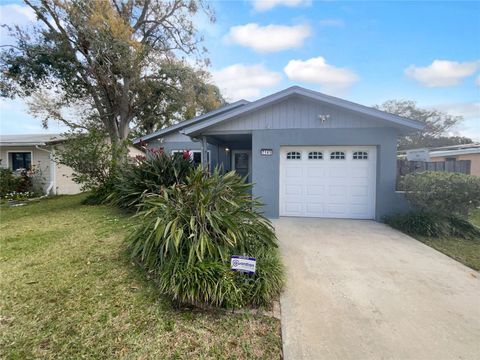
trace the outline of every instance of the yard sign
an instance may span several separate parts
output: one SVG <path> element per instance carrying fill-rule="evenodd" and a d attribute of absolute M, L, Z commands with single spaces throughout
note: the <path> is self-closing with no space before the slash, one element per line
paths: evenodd
<path fill-rule="evenodd" d="M 256 270 L 256 259 L 251 257 L 241 256 L 233 255 L 235 256 L 231 256 L 231 270 L 236 271 L 252 274 L 254 274 Z"/>

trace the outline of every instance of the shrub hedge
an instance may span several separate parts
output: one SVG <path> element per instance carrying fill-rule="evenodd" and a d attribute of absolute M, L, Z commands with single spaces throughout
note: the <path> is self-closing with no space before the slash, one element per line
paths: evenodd
<path fill-rule="evenodd" d="M 403 179 L 403 183 L 406 193 L 406 198 L 417 210 L 446 216 L 456 215 L 465 217 L 472 210 L 480 206 L 480 177 L 458 173 L 438 172 L 424 172 L 405 175 Z"/>
<path fill-rule="evenodd" d="M 199 167 L 186 177 L 184 184 L 176 183 L 157 194 L 146 195 L 137 215 L 139 222 L 128 238 L 130 252 L 133 257 L 139 259 L 149 271 L 153 272 L 158 280 L 161 291 L 176 301 L 193 304 L 205 304 L 230 308 L 251 305 L 267 305 L 279 294 L 284 282 L 284 270 L 279 257 L 276 239 L 272 225 L 259 211 L 260 203 L 251 197 L 249 191 L 252 185 L 247 183 L 233 172 L 222 175 L 217 168 L 212 175 L 206 175 Z M 257 273 L 252 277 L 230 271 L 230 255 L 248 255 L 257 259 Z"/>

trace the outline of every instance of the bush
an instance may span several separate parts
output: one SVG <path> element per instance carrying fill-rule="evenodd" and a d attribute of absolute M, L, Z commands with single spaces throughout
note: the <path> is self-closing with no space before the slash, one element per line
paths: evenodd
<path fill-rule="evenodd" d="M 119 170 L 115 179 L 111 195 L 108 197 L 111 203 L 122 208 L 134 208 L 140 201 L 143 195 L 149 193 L 159 194 L 163 187 L 183 182 L 193 168 L 193 163 L 190 159 L 190 155 L 187 151 L 183 154 L 176 154 L 172 156 L 166 154 L 161 150 L 156 151 L 150 151 L 148 158 L 143 157 L 139 157 L 132 163 L 126 164 L 123 168 Z"/>
<path fill-rule="evenodd" d="M 55 156 L 55 160 L 62 164 L 72 168 L 73 172 L 72 176 L 72 180 L 82 186 L 82 190 L 91 190 L 93 194 L 97 193 L 101 194 L 109 186 L 118 164 L 122 166 L 121 162 L 125 161 L 127 157 L 127 143 L 124 142 L 112 144 L 108 139 L 107 135 L 100 131 L 93 130 L 87 133 L 72 133 L 64 134 L 66 141 L 56 148 Z"/>
<path fill-rule="evenodd" d="M 406 193 L 406 198 L 414 207 L 423 212 L 433 213 L 448 217 L 452 215 L 466 217 L 470 211 L 480 206 L 480 177 L 458 173 L 436 172 L 424 172 L 405 175 L 403 183 Z"/>
<path fill-rule="evenodd" d="M 448 234 L 448 228 L 443 218 L 434 214 L 422 212 L 409 212 L 411 213 L 393 215 L 385 217 L 385 223 L 405 233 L 412 235 L 417 235 L 431 237 L 438 237 Z"/>
<path fill-rule="evenodd" d="M 132 256 L 139 259 L 147 269 L 155 274 L 159 281 L 160 290 L 175 300 L 192 304 L 206 304 L 225 307 L 240 307 L 248 305 L 268 305 L 280 292 L 284 281 L 283 268 L 279 257 L 276 240 L 272 224 L 258 212 L 260 204 L 247 193 L 252 188 L 233 172 L 221 176 L 218 168 L 208 178 L 199 167 L 187 177 L 184 184 L 176 184 L 164 189 L 163 194 L 147 195 L 137 216 L 140 222 L 128 238 L 129 246 Z M 252 277 L 230 271 L 230 255 L 250 255 L 257 259 L 257 273 Z"/>
<path fill-rule="evenodd" d="M 97 187 L 92 189 L 90 192 L 81 202 L 84 205 L 99 205 L 104 204 L 108 202 L 109 197 L 113 191 L 114 187 L 114 179 L 108 178 L 104 183 Z"/>
<path fill-rule="evenodd" d="M 25 198 L 29 198 L 42 195 L 43 193 L 43 187 L 45 179 L 42 177 L 42 173 L 39 167 L 33 166 L 31 170 L 19 169 L 14 172 L 12 170 L 5 168 L 0 168 L 0 197 L 15 200 L 19 200 Z"/>
<path fill-rule="evenodd" d="M 18 178 L 14 176 L 14 175 L 11 169 L 5 168 L 0 167 L 0 197 L 3 198 L 8 194 L 13 192 L 17 190 Z"/>
<path fill-rule="evenodd" d="M 385 223 L 407 234 L 414 235 L 437 238 L 445 236 L 452 236 L 461 237 L 467 239 L 480 239 L 480 228 L 470 222 L 462 217 L 454 216 L 450 216 L 446 217 L 435 213 L 417 212 L 412 212 L 405 214 L 399 214 L 385 217 Z"/>

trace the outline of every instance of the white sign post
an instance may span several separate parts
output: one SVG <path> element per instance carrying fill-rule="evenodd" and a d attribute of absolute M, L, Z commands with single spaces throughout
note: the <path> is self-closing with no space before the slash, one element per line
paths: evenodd
<path fill-rule="evenodd" d="M 231 256 L 231 270 L 245 273 L 254 274 L 256 270 L 256 259 L 251 257 L 241 256 L 233 255 L 235 256 Z"/>

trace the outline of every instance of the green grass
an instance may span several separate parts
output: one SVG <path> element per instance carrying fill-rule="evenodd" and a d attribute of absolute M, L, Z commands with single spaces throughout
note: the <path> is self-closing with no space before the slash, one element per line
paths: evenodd
<path fill-rule="evenodd" d="M 0 312 L 0 359 L 50 358 L 141 359 L 279 359 L 281 355 L 280 325 L 278 320 L 254 315 L 182 309 L 178 311 L 160 295 L 153 284 L 140 269 L 128 260 L 123 241 L 129 221 L 127 217 L 114 209 L 102 206 L 80 206 L 83 195 L 60 197 L 44 200 L 21 207 L 0 209 Z"/>
<path fill-rule="evenodd" d="M 469 240 L 457 237 L 448 237 L 434 238 L 417 236 L 416 238 L 424 243 L 471 268 L 480 272 L 480 239 Z M 475 210 L 470 219 L 475 225 L 480 226 L 480 210 Z"/>

